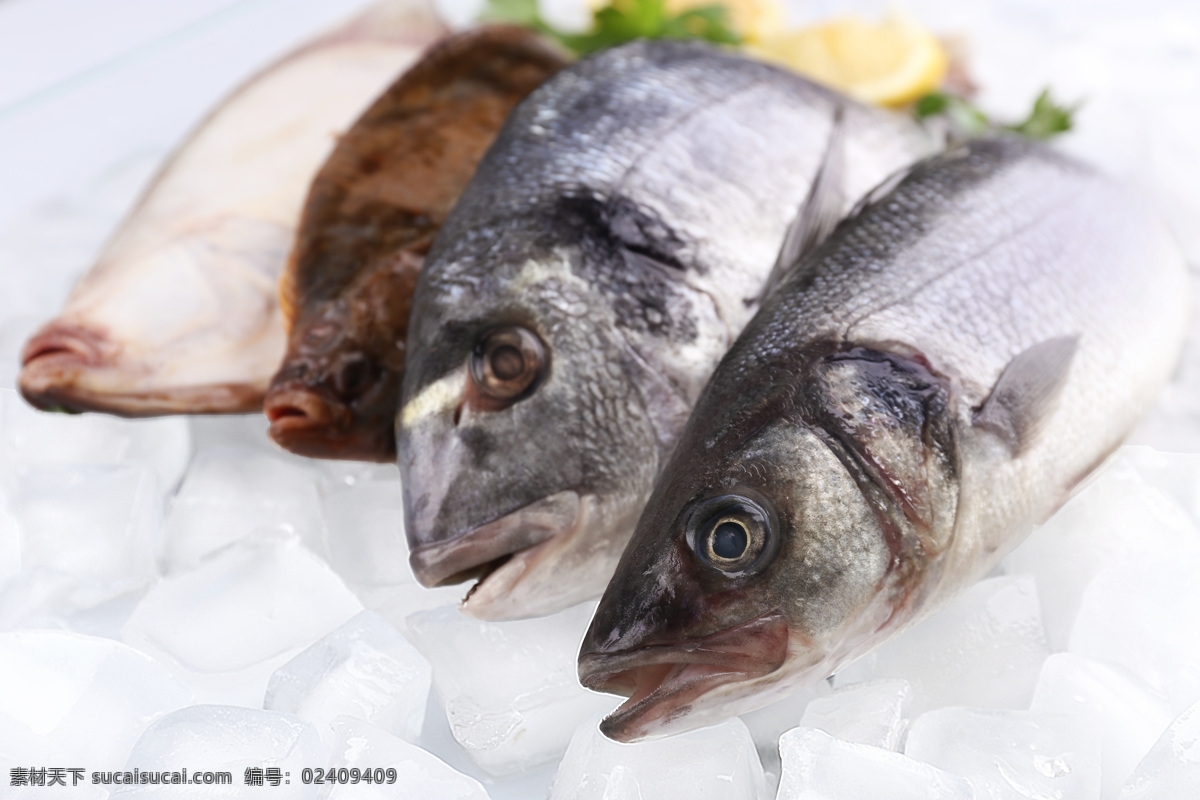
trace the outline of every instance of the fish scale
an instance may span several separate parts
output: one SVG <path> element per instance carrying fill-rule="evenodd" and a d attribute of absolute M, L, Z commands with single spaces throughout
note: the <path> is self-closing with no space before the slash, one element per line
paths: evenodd
<path fill-rule="evenodd" d="M 483 618 L 514 618 L 553 612 L 601 592 L 657 473 L 713 367 L 755 308 L 790 221 L 811 192 L 835 129 L 846 147 L 846 168 L 828 202 L 840 217 L 870 188 L 931 149 L 932 142 L 912 119 L 856 104 L 785 71 L 695 42 L 636 42 L 578 62 L 547 81 L 513 112 L 435 241 L 415 290 L 397 435 L 412 565 L 426 584 L 481 577 L 464 609 Z M 540 343 L 525 384 L 501 400 L 488 399 L 480 377 L 492 342 L 523 331 Z"/>
<path fill-rule="evenodd" d="M 632 698 L 601 725 L 608 735 L 626 742 L 687 730 L 759 707 L 822 679 L 913 624 L 976 580 L 1066 500 L 1073 488 L 1119 444 L 1165 385 L 1182 345 L 1190 297 L 1183 259 L 1168 232 L 1140 198 L 1095 170 L 1034 142 L 1002 138 L 979 140 L 919 164 L 837 227 L 827 239 L 786 273 L 718 366 L 660 478 L 580 649 L 580 677 L 587 686 Z M 705 548 L 720 525 L 741 525 L 748 544 L 720 555 Z"/>

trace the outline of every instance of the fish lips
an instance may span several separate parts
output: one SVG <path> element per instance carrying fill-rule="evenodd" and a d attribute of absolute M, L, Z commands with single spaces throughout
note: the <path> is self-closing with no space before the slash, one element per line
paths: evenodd
<path fill-rule="evenodd" d="M 477 577 L 481 578 L 472 593 L 517 555 L 530 555 L 530 551 L 574 530 L 580 520 L 582 503 L 578 491 L 568 490 L 544 497 L 446 541 L 433 542 L 415 547 L 410 554 L 410 564 L 415 575 L 424 586 L 431 587 L 461 582 Z"/>
<path fill-rule="evenodd" d="M 701 638 L 662 644 L 645 645 L 613 652 L 603 652 L 585 642 L 578 666 L 580 682 L 589 689 L 626 696 L 627 701 L 600 723 L 600 730 L 610 738 L 624 743 L 656 738 L 676 731 L 666 729 L 672 721 L 688 712 L 698 699 L 719 687 L 748 681 L 768 675 L 781 668 L 788 658 L 789 630 L 782 612 L 776 610 Z"/>

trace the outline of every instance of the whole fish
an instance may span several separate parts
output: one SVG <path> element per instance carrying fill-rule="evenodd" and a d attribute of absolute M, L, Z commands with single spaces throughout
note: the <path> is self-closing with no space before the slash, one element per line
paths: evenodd
<path fill-rule="evenodd" d="M 578 674 L 586 686 L 630 698 L 601 725 L 608 736 L 626 742 L 688 730 L 758 707 L 829 675 L 908 626 L 976 580 L 1066 499 L 1073 487 L 1116 447 L 1161 390 L 1179 353 L 1186 325 L 1188 284 L 1181 254 L 1164 228 L 1142 203 L 1093 169 L 1027 140 L 979 140 L 917 165 L 892 191 L 882 192 L 787 274 L 717 368 L 650 500 L 582 645 Z"/>
<path fill-rule="evenodd" d="M 491 26 L 452 36 L 436 46 L 386 90 L 343 137 L 312 183 L 292 253 L 280 285 L 281 305 L 289 331 L 286 355 L 268 390 L 263 407 L 271 423 L 269 435 L 284 448 L 308 456 L 384 461 L 395 460 L 395 421 L 404 356 L 404 342 L 414 286 L 425 252 L 512 108 L 567 61 L 539 35 L 522 28 Z"/>
<path fill-rule="evenodd" d="M 482 577 L 465 600 L 464 610 L 482 618 L 510 618 L 550 613 L 602 592 L 665 457 L 701 389 L 720 357 L 752 313 L 790 220 L 813 190 L 837 118 L 847 166 L 819 204 L 844 215 L 855 198 L 929 149 L 930 143 L 912 120 L 851 103 L 793 74 L 696 43 L 653 41 L 609 50 L 561 71 L 516 109 L 445 224 L 419 277 L 410 324 L 398 439 L 412 567 L 426 586 Z"/>
<path fill-rule="evenodd" d="M 202 122 L 161 170 L 88 272 L 74 288 L 61 314 L 34 334 L 24 349 L 19 386 L 26 400 L 40 408 L 108 412 L 129 417 L 177 413 L 242 412 L 260 409 L 265 388 L 283 353 L 285 336 L 277 298 L 277 285 L 310 179 L 334 145 L 334 139 L 389 82 L 444 30 L 422 0 L 380 3 L 352 22 L 299 49 L 246 83 Z"/>

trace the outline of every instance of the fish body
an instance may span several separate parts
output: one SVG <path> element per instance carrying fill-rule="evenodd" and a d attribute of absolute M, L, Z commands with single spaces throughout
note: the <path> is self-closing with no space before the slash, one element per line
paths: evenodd
<path fill-rule="evenodd" d="M 580 678 L 586 686 L 630 697 L 601 727 L 611 737 L 627 742 L 690 729 L 761 706 L 827 676 L 916 621 L 973 582 L 1064 502 L 1073 488 L 1118 445 L 1163 387 L 1178 355 L 1186 326 L 1188 287 L 1182 256 L 1164 228 L 1139 199 L 1087 166 L 1026 140 L 979 140 L 919 164 L 890 191 L 884 190 L 788 272 L 719 365 L 658 483 L 581 647 Z"/>
<path fill-rule="evenodd" d="M 541 37 L 519 27 L 490 26 L 451 36 L 439 43 L 388 88 L 342 137 L 311 185 L 289 263 L 280 285 L 282 311 L 289 330 L 287 351 L 263 401 L 273 439 L 286 449 L 308 456 L 395 461 L 395 424 L 408 318 L 418 271 L 431 242 L 513 106 L 567 61 Z"/>
<path fill-rule="evenodd" d="M 561 71 L 515 110 L 438 236 L 418 281 L 410 327 L 397 440 L 413 569 L 424 584 L 434 585 L 483 576 L 465 601 L 465 610 L 482 618 L 512 618 L 549 613 L 600 593 L 625 544 L 656 475 L 713 367 L 752 314 L 788 225 L 812 188 L 838 118 L 848 165 L 838 181 L 841 212 L 886 176 L 929 150 L 930 142 L 912 120 L 854 104 L 791 73 L 696 43 L 653 41 L 611 49 Z"/>
<path fill-rule="evenodd" d="M 74 287 L 61 314 L 36 332 L 25 347 L 19 384 L 24 397 L 34 406 L 137 416 L 176 413 L 244 412 L 259 409 L 268 382 L 284 352 L 284 327 L 275 293 L 310 179 L 333 145 L 336 134 L 443 30 L 426 6 L 406 1 L 380 4 L 352 22 L 301 48 L 246 83 L 208 116 L 166 163 L 85 276 Z"/>

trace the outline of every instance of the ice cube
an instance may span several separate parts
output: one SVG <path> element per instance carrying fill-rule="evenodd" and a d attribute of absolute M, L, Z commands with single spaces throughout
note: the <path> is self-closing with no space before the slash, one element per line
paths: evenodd
<path fill-rule="evenodd" d="M 1004 576 L 985 580 L 973 586 L 944 609 L 884 645 L 837 675 L 835 683 L 839 688 L 865 681 L 883 679 L 906 679 L 913 687 L 912 716 L 946 705 L 968 705 L 997 708 L 1028 708 L 1043 660 L 1048 656 L 1035 584 L 1029 576 Z"/>
<path fill-rule="evenodd" d="M 1126 782 L 1120 794 L 1120 800 L 1156 800 L 1168 798 L 1200 798 L 1200 702 L 1189 708 L 1168 727 Z"/>
<path fill-rule="evenodd" d="M 90 768 L 116 769 L 125 763 L 130 747 L 153 719 L 189 704 L 192 695 L 170 675 L 166 669 L 152 659 L 119 642 L 63 631 L 21 631 L 0 634 L 0 760 L 8 766 L 86 765 Z"/>
<path fill-rule="evenodd" d="M 815 699 L 829 695 L 832 690 L 830 681 L 822 681 L 814 686 L 797 692 L 765 707 L 743 714 L 741 718 L 748 728 L 755 743 L 768 785 L 772 788 L 778 784 L 780 769 L 779 739 L 782 734 L 798 725 L 808 705 Z"/>
<path fill-rule="evenodd" d="M 1200 570 L 1200 559 L 1181 555 L 1177 558 L 1135 562 L 1109 568 L 1096 577 L 1086 592 L 1069 641 L 1070 652 L 1098 660 L 1111 662 L 1126 668 L 1167 700 L 1172 713 L 1178 713 L 1200 696 L 1200 638 L 1196 634 L 1196 620 L 1200 618 L 1200 586 L 1194 578 Z"/>
<path fill-rule="evenodd" d="M 192 568 L 205 556 L 258 530 L 271 528 L 295 532 L 314 552 L 322 553 L 325 544 L 315 473 L 270 453 L 243 447 L 222 447 L 199 452 L 179 491 L 169 504 L 165 526 L 165 560 L 169 573 Z"/>
<path fill-rule="evenodd" d="M 327 534 L 331 565 L 366 606 L 380 613 L 402 631 L 407 627 L 406 618 L 417 611 L 458 604 L 466 591 L 461 585 L 428 589 L 418 584 L 409 566 L 403 519 L 402 493 L 397 475 L 390 480 L 355 480 L 327 493 L 321 500 Z"/>
<path fill-rule="evenodd" d="M 882 680 L 851 685 L 835 692 L 830 696 L 815 699 L 808 705 L 800 723 L 801 727 L 819 729 L 841 740 L 893 750 L 899 750 L 903 734 L 909 722 L 909 709 L 912 699 L 912 687 L 906 680 Z"/>
<path fill-rule="evenodd" d="M 1200 547 L 1200 535 L 1192 519 L 1171 494 L 1149 483 L 1136 467 L 1140 452 L 1122 452 L 1097 477 L 1003 562 L 1006 572 L 1032 574 L 1037 581 L 1049 646 L 1056 651 L 1064 649 L 1088 584 L 1105 568 L 1127 562 L 1130 558 L 1172 554 Z"/>
<path fill-rule="evenodd" d="M 917 718 L 910 727 L 905 748 L 905 755 L 966 778 L 977 786 L 979 795 L 994 800 L 1027 800 L 1031 798 L 1096 798 L 1100 791 L 1100 734 L 1081 715 L 952 707 L 932 711 Z"/>
<path fill-rule="evenodd" d="M 316 797 L 317 785 L 303 781 L 302 770 L 328 763 L 328 752 L 312 725 L 292 715 L 256 709 L 219 705 L 195 705 L 164 716 L 146 729 L 132 749 L 124 770 L 143 774 L 157 772 L 176 773 L 187 767 L 189 782 L 163 785 L 143 784 L 113 784 L 112 798 L 186 798 L 194 800 L 264 796 L 280 800 L 311 800 Z M 279 770 L 278 783 L 265 775 L 267 770 Z M 210 773 L 210 778 L 196 773 Z"/>
<path fill-rule="evenodd" d="M 329 735 L 331 721 L 340 714 L 364 720 L 406 741 L 415 742 L 420 735 L 431 684 L 431 668 L 427 660 L 394 628 L 375 612 L 364 611 L 297 655 L 275 672 L 268 684 L 263 708 L 295 714 L 315 724 L 323 736 Z"/>
<path fill-rule="evenodd" d="M 329 800 L 371 800 L 375 798 L 405 800 L 488 800 L 488 793 L 478 781 L 455 770 L 430 752 L 360 720 L 343 717 L 334 721 L 333 730 L 338 736 L 333 748 L 333 766 L 360 769 L 360 775 L 370 772 L 370 780 L 351 785 L 339 783 L 318 795 Z"/>
<path fill-rule="evenodd" d="M 1110 666 L 1069 653 L 1050 655 L 1044 665 L 1031 708 L 1035 712 L 1060 712 L 1080 715 L 1093 728 L 1102 734 L 1102 777 L 1101 796 L 1106 800 L 1116 798 L 1125 779 L 1149 750 L 1172 718 L 1165 703 L 1147 691 L 1145 686 Z"/>
<path fill-rule="evenodd" d="M 10 509 L 20 533 L 21 568 L 35 581 L 47 580 L 57 585 L 54 613 L 64 613 L 93 606 L 149 583 L 156 574 L 156 555 L 161 523 L 161 501 L 154 476 L 146 467 L 133 465 L 106 466 L 55 466 L 33 467 L 20 471 L 13 479 Z M 0 618 L 7 625 L 22 623 L 18 606 L 6 604 Z M 27 588 L 31 580 L 23 580 L 21 585 Z"/>
<path fill-rule="evenodd" d="M 614 697 L 590 692 L 579 685 L 576 673 L 576 654 L 596 603 L 585 603 L 548 617 L 510 622 L 484 622 L 470 618 L 453 608 L 420 612 L 409 618 L 410 639 L 433 665 L 433 680 L 455 739 L 464 746 L 478 765 L 493 775 L 509 775 L 561 756 L 573 731 L 586 718 L 619 705 Z"/>
<path fill-rule="evenodd" d="M 550 800 L 691 800 L 696 797 L 717 800 L 765 800 L 766 790 L 763 772 L 750 731 L 740 719 L 734 718 L 719 725 L 644 743 L 622 744 L 608 739 L 599 732 L 600 714 L 584 722 L 574 732 L 551 789 Z"/>
<path fill-rule="evenodd" d="M 785 733 L 780 740 L 783 770 L 776 800 L 838 800 L 842 798 L 886 798 L 890 800 L 974 800 L 976 795 L 970 783 L 962 778 L 889 750 L 840 740 L 816 729 L 796 728 Z"/>
<path fill-rule="evenodd" d="M 122 637 L 129 643 L 178 667 L 182 679 L 199 690 L 210 689 L 218 694 L 199 694 L 203 699 L 228 698 L 227 702 L 260 705 L 269 675 L 302 648 L 358 614 L 362 607 L 331 570 L 292 535 L 261 536 L 243 540 L 213 555 L 194 570 L 162 579 L 141 601 L 122 630 Z"/>
<path fill-rule="evenodd" d="M 187 421 L 182 417 L 130 420 L 102 414 L 67 415 L 42 412 L 31 408 L 12 389 L 0 389 L 0 477 L 9 476 L 28 467 L 86 465 L 140 465 L 149 468 L 156 475 L 158 491 L 165 493 L 173 491 L 183 473 L 191 456 L 191 440 Z"/>

